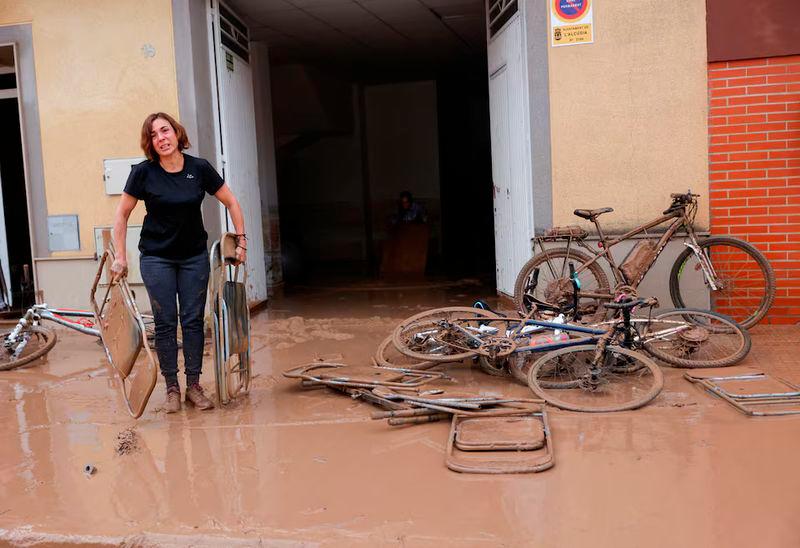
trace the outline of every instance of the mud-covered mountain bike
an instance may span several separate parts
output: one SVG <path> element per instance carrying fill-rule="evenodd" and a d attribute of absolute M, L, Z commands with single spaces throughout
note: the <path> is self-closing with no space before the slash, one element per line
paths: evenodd
<path fill-rule="evenodd" d="M 687 368 L 725 367 L 739 362 L 749 353 L 751 346 L 750 334 L 739 324 L 727 317 L 714 312 L 694 309 L 676 309 L 654 314 L 651 308 L 658 305 L 655 299 L 631 301 L 636 303 L 633 307 L 645 305 L 651 309 L 647 316 L 626 318 L 620 317 L 589 325 L 566 322 L 561 318 L 550 321 L 531 317 L 511 317 L 488 309 L 472 307 L 449 307 L 433 309 L 411 316 L 398 324 L 389 338 L 395 349 L 403 355 L 418 362 L 435 363 L 458 362 L 469 358 L 482 357 L 497 362 L 492 368 L 500 369 L 499 359 L 531 353 L 541 353 L 570 346 L 594 343 L 610 330 L 624 324 L 629 337 L 627 344 L 636 349 L 641 349 L 658 359 L 673 366 Z M 608 309 L 620 309 L 620 303 L 608 303 Z M 504 376 L 511 372 L 494 371 Z"/>
<path fill-rule="evenodd" d="M 399 324 L 393 334 L 393 342 L 400 352 L 415 359 L 437 362 L 459 361 L 472 356 L 482 357 L 490 363 L 525 363 L 529 358 L 533 363 L 522 377 L 533 391 L 548 402 L 561 408 L 578 411 L 605 412 L 634 409 L 646 404 L 658 395 L 663 385 L 663 376 L 659 367 L 647 354 L 663 359 L 684 361 L 684 366 L 699 367 L 714 365 L 729 365 L 743 358 L 750 349 L 750 338 L 746 331 L 733 321 L 708 311 L 681 310 L 653 318 L 632 318 L 633 308 L 657 306 L 655 298 L 606 303 L 607 309 L 620 311 L 618 317 L 600 325 L 590 326 L 533 319 L 505 317 L 481 308 L 453 307 L 432 310 L 415 315 Z M 538 330 L 559 331 L 572 335 L 544 344 L 531 344 L 531 337 Z M 719 336 L 728 339 L 728 344 L 707 346 L 704 352 L 692 352 L 688 347 L 699 349 Z"/>
<path fill-rule="evenodd" d="M 721 367 L 735 364 L 746 356 L 751 346 L 750 334 L 731 319 L 709 311 L 680 309 L 654 315 L 651 308 L 658 305 L 655 299 L 627 299 L 627 301 L 607 303 L 607 309 L 619 311 L 618 317 L 593 325 L 587 325 L 538 319 L 531 317 L 505 316 L 483 307 L 447 307 L 422 312 L 400 322 L 392 334 L 392 341 L 397 350 L 410 358 L 427 363 L 455 362 L 477 356 L 482 369 L 490 374 L 509 376 L 538 389 L 557 391 L 547 396 L 564 403 L 565 408 L 598 411 L 630 409 L 644 404 L 656 395 L 661 372 L 648 355 L 677 367 Z M 630 312 L 637 307 L 648 307 L 652 313 L 645 317 L 633 317 Z M 559 391 L 581 387 L 592 394 L 563 393 Z M 533 377 L 537 384 L 530 381 L 530 371 L 540 362 L 544 363 Z"/>
<path fill-rule="evenodd" d="M 611 412 L 635 409 L 652 401 L 660 392 L 663 386 L 663 374 L 657 365 L 640 352 L 635 351 L 631 314 L 633 307 L 653 305 L 654 301 L 639 300 L 622 303 L 605 303 L 608 308 L 620 310 L 622 314 L 594 343 L 562 348 L 546 353 L 533 364 L 528 373 L 528 385 L 535 394 L 554 406 L 568 410 L 588 412 Z"/>
<path fill-rule="evenodd" d="M 591 210 L 575 209 L 574 214 L 595 224 L 600 251 L 595 251 L 585 242 L 588 232 L 577 226 L 555 227 L 535 239 L 541 250 L 523 266 L 517 277 L 514 290 L 514 300 L 520 311 L 526 315 L 534 306 L 540 311 L 569 311 L 573 317 L 581 317 L 590 323 L 600 321 L 608 315 L 605 305 L 621 293 L 632 295 L 670 240 L 683 237 L 685 247 L 671 268 L 669 279 L 670 294 L 676 308 L 689 307 L 716 311 L 730 316 L 744 327 L 751 327 L 764 317 L 773 302 L 775 291 L 775 274 L 767 259 L 752 245 L 736 238 L 721 236 L 698 239 L 693 225 L 697 210 L 697 193 L 672 194 L 671 206 L 659 217 L 612 239 L 605 235 L 598 220 L 600 215 L 614 211 L 609 207 Z M 610 252 L 614 246 L 643 233 L 645 238 L 636 243 L 629 254 L 618 264 Z M 613 288 L 599 262 L 602 258 L 608 265 L 614 278 Z M 666 223 L 664 234 L 649 235 L 647 231 Z M 565 242 L 565 247 L 545 248 L 546 242 Z M 578 303 L 573 303 L 575 284 L 580 288 Z"/>

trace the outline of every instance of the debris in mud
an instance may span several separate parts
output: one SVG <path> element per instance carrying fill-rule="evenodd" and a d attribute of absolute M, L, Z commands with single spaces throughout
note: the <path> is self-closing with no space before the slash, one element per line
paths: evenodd
<path fill-rule="evenodd" d="M 451 419 L 452 423 L 446 463 L 447 467 L 457 472 L 486 474 L 507 473 L 527 473 L 543 471 L 553 466 L 554 461 L 544 401 L 539 399 L 523 399 L 464 392 L 427 386 L 432 381 L 453 381 L 447 374 L 428 370 L 355 366 L 319 360 L 283 371 L 285 377 L 301 380 L 301 386 L 308 388 L 327 387 L 386 409 L 372 414 L 372 419 L 387 419 L 390 426 L 406 426 Z M 456 436 L 462 422 L 468 425 L 465 435 Z M 326 463 L 327 459 L 316 455 L 314 462 Z M 473 439 L 477 430 L 481 430 L 477 440 Z"/>
<path fill-rule="evenodd" d="M 772 416 L 800 414 L 800 393 L 798 386 L 778 377 L 774 377 L 752 367 L 742 366 L 743 367 L 708 369 L 697 371 L 689 371 L 683 374 L 685 379 L 702 387 L 709 393 L 722 399 L 744 414 L 750 416 Z"/>
<path fill-rule="evenodd" d="M 84 473 L 87 477 L 91 477 L 93 475 L 97 472 L 97 468 L 92 464 L 88 463 L 90 464 L 85 464 L 83 469 Z"/>
<path fill-rule="evenodd" d="M 115 451 L 117 455 L 123 456 L 138 451 L 139 447 L 138 442 L 138 435 L 133 427 L 131 427 L 122 431 L 117 435 Z"/>

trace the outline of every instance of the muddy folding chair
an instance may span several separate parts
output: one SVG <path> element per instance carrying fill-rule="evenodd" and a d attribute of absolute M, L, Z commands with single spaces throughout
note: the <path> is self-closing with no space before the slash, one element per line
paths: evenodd
<path fill-rule="evenodd" d="M 244 265 L 233 266 L 236 261 L 236 236 L 231 233 L 225 233 L 212 246 L 210 255 L 211 269 L 209 280 L 209 290 L 212 319 L 214 367 L 218 400 L 223 406 L 239 395 L 248 391 L 251 377 L 250 332 L 250 316 L 246 292 L 247 272 Z M 243 279 L 239 282 L 240 269 Z"/>
<path fill-rule="evenodd" d="M 709 369 L 685 372 L 684 377 L 689 381 L 700 385 L 713 394 L 721 398 L 743 413 L 750 416 L 770 416 L 800 414 L 800 387 L 787 381 L 771 376 L 751 367 L 730 367 L 726 368 Z"/>
<path fill-rule="evenodd" d="M 498 474 L 515 473 L 532 473 L 546 470 L 554 466 L 554 455 L 548 418 L 543 404 L 539 410 L 524 415 L 504 416 L 465 416 L 461 414 L 453 414 L 446 452 L 446 464 L 449 469 L 464 473 Z"/>
<path fill-rule="evenodd" d="M 385 401 L 401 404 L 404 408 L 374 413 L 372 419 L 388 419 L 389 426 L 401 426 L 446 420 L 455 415 L 480 418 L 525 415 L 539 411 L 545 401 L 538 399 L 507 398 L 502 396 L 484 395 L 438 388 L 403 392 L 385 387 L 377 387 L 372 390 L 373 395 Z"/>
<path fill-rule="evenodd" d="M 444 373 L 432 371 L 422 371 L 410 369 L 367 366 L 354 366 L 337 363 L 316 361 L 288 369 L 282 373 L 287 378 L 301 379 L 305 386 L 321 385 L 330 387 L 359 388 L 368 388 L 385 387 L 395 389 L 414 389 L 436 379 L 449 379 Z"/>
<path fill-rule="evenodd" d="M 143 413 L 156 383 L 158 372 L 157 362 L 150 349 L 146 336 L 146 330 L 126 278 L 111 283 L 110 279 L 101 303 L 97 302 L 96 295 L 104 268 L 115 260 L 113 250 L 110 246 L 102 255 L 90 293 L 90 301 L 108 361 L 119 376 L 123 395 L 130 414 L 135 418 L 139 418 Z M 145 351 L 144 356 L 140 356 L 143 347 Z"/>

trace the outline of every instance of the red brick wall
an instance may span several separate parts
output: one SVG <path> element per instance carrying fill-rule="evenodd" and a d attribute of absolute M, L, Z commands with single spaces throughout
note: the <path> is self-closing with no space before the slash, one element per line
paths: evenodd
<path fill-rule="evenodd" d="M 765 321 L 769 323 L 800 323 L 800 55 L 784 57 L 709 63 L 708 70 L 709 101 L 709 180 L 712 234 L 728 234 L 747 240 L 764 252 L 776 271 L 777 289 L 775 301 Z"/>

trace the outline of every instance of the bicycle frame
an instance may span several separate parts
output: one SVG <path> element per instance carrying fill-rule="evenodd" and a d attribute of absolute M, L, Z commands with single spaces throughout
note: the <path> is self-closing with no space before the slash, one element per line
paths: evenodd
<path fill-rule="evenodd" d="M 44 304 L 42 309 L 38 311 L 38 315 L 42 318 L 77 331 L 84 334 L 100 337 L 100 331 L 82 324 L 63 319 L 64 317 L 83 318 L 94 318 L 94 314 L 89 311 L 72 310 L 66 309 L 49 308 Z"/>
<path fill-rule="evenodd" d="M 630 327 L 634 324 L 644 321 L 649 322 L 649 319 L 629 317 L 607 322 L 599 325 L 608 325 L 608 328 L 589 327 L 580 325 L 531 319 L 524 320 L 511 332 L 510 339 L 518 338 L 529 333 L 522 333 L 522 327 L 531 326 L 547 329 L 586 334 L 588 336 L 552 343 L 516 347 L 512 354 L 527 352 L 546 352 L 567 347 L 598 343 L 604 338 L 612 338 L 614 331 L 621 331 L 627 334 L 621 346 L 628 347 L 642 344 L 644 341 L 641 335 L 631 335 Z M 647 341 L 663 339 L 685 329 L 685 325 L 678 325 L 647 334 Z M 610 333 L 611 337 L 607 337 Z"/>
<path fill-rule="evenodd" d="M 512 353 L 529 352 L 527 351 L 542 352 L 572 346 L 597 342 L 599 338 L 615 328 L 605 329 L 600 329 L 573 324 L 543 321 L 545 320 L 525 319 L 527 320 L 519 320 L 519 324 L 512 330 L 506 332 L 505 337 L 513 340 L 524 336 L 538 329 L 523 333 L 523 327 L 532 326 L 544 329 L 560 330 L 575 333 L 583 333 L 591 336 L 577 338 L 553 343 L 516 347 Z M 447 322 L 449 326 L 478 344 L 482 342 L 481 338 L 468 329 L 453 323 Z"/>
<path fill-rule="evenodd" d="M 588 251 L 592 259 L 576 267 L 575 274 L 577 276 L 602 258 L 610 267 L 615 280 L 615 285 L 626 284 L 633 288 L 637 287 L 670 241 L 680 228 L 684 228 L 690 241 L 684 244 L 696 254 L 703 269 L 705 277 L 711 288 L 715 290 L 719 288 L 716 282 L 716 275 L 710 262 L 706 256 L 701 250 L 693 226 L 693 222 L 687 213 L 685 208 L 667 213 L 649 222 L 612 239 L 607 238 L 600 225 L 597 218 L 593 219 L 599 239 L 599 245 L 603 251 L 597 252 L 581 239 L 575 240 L 578 245 Z M 618 244 L 646 231 L 667 222 L 670 223 L 658 241 L 655 255 L 645 271 L 640 274 L 638 279 L 632 280 L 627 279 L 611 253 L 611 249 Z M 609 299 L 615 296 L 611 293 L 604 293 L 588 291 L 580 291 L 581 297 L 604 299 Z M 565 277 L 566 260 L 562 267 L 562 271 L 557 275 L 548 262 L 548 267 L 554 277 Z M 537 240 L 543 252 L 545 238 L 539 236 Z M 573 238 L 569 238 L 567 242 L 567 254 L 571 247 Z"/>
<path fill-rule="evenodd" d="M 7 338 L 7 343 L 14 344 L 26 325 L 35 324 L 43 320 L 47 320 L 77 331 L 81 333 L 100 337 L 100 331 L 95 329 L 63 319 L 63 317 L 90 318 L 94 318 L 94 313 L 86 311 L 51 308 L 44 304 L 36 304 L 28 309 Z"/>
<path fill-rule="evenodd" d="M 529 319 L 522 323 L 523 326 L 534 326 L 549 329 L 565 331 L 573 333 L 581 333 L 591 335 L 559 342 L 536 345 L 517 347 L 513 353 L 532 352 L 544 352 L 572 346 L 576 346 L 584 344 L 591 344 L 597 342 L 601 336 L 607 333 L 609 329 L 599 329 L 572 324 L 551 322 Z"/>

